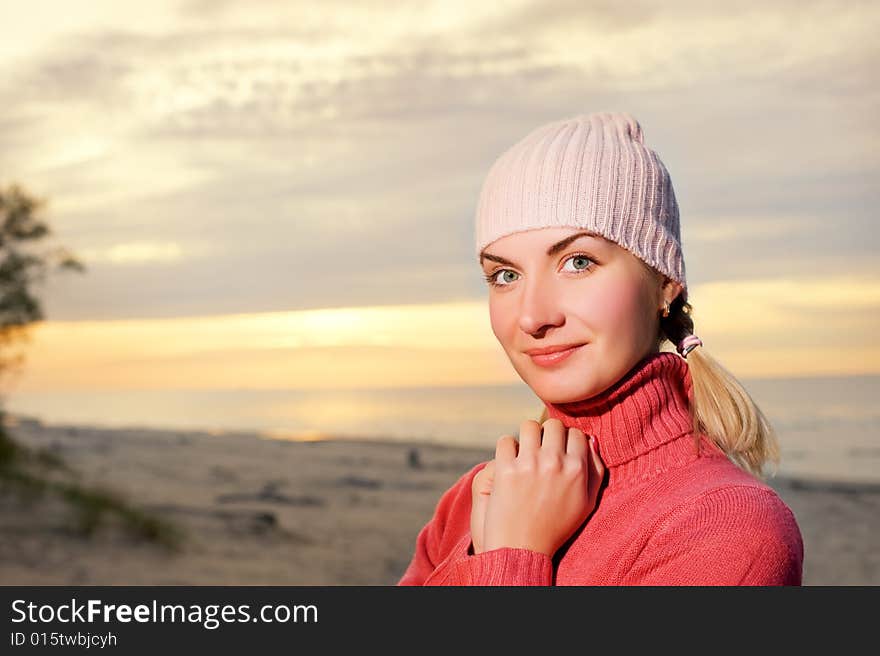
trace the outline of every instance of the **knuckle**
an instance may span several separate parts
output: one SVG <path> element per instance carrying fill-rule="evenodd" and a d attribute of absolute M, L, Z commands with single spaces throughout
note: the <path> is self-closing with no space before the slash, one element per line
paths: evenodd
<path fill-rule="evenodd" d="M 516 466 L 516 471 L 522 475 L 531 475 L 537 471 L 537 462 L 535 457 L 521 457 L 517 459 Z"/>
<path fill-rule="evenodd" d="M 583 473 L 586 468 L 582 459 L 576 456 L 574 457 L 565 457 L 563 465 L 563 469 L 567 474 L 578 475 Z"/>
<path fill-rule="evenodd" d="M 556 429 L 564 426 L 561 420 L 557 418 L 549 418 L 543 422 L 543 427 L 550 427 Z"/>
<path fill-rule="evenodd" d="M 521 433 L 532 430 L 536 428 L 540 428 L 540 424 L 536 421 L 531 419 L 526 419 L 521 422 L 519 426 L 520 432 Z"/>
<path fill-rule="evenodd" d="M 563 468 L 564 459 L 561 453 L 553 452 L 551 453 L 545 454 L 541 457 L 539 465 L 540 470 L 543 472 L 554 474 L 561 472 Z"/>
<path fill-rule="evenodd" d="M 499 463 L 499 464 L 494 473 L 494 477 L 496 481 L 500 481 L 509 480 L 516 472 L 513 466 L 505 463 Z"/>

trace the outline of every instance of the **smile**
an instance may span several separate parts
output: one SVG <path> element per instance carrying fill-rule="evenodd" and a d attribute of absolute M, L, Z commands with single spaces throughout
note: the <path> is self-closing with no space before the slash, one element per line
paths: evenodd
<path fill-rule="evenodd" d="M 582 344 L 563 350 L 550 353 L 538 354 L 530 354 L 530 357 L 535 364 L 545 367 L 551 367 L 556 365 L 565 360 L 586 344 Z"/>

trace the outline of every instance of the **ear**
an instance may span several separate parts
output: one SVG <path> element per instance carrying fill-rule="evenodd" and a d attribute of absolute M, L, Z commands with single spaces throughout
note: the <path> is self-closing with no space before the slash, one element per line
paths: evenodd
<path fill-rule="evenodd" d="M 671 303 L 681 294 L 684 288 L 681 284 L 665 276 L 662 291 L 663 297 Z"/>

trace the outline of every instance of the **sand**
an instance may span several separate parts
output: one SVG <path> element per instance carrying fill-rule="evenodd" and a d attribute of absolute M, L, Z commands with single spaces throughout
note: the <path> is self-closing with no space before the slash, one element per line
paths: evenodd
<path fill-rule="evenodd" d="M 175 523 L 187 535 L 179 550 L 172 552 L 150 541 L 135 538 L 110 522 L 88 538 L 70 529 L 71 510 L 60 500 L 48 498 L 29 506 L 13 495 L 0 493 L 0 584 L 13 585 L 394 585 L 412 558 L 417 532 L 429 520 L 442 493 L 474 465 L 494 456 L 492 451 L 418 443 L 339 440 L 300 442 L 265 439 L 254 433 L 211 433 L 192 431 L 105 428 L 43 424 L 37 419 L 21 418 L 7 429 L 17 442 L 56 453 L 78 473 L 80 482 L 111 488 L 137 507 Z M 777 478 L 769 481 L 796 514 L 805 542 L 804 585 L 880 585 L 880 486 Z"/>

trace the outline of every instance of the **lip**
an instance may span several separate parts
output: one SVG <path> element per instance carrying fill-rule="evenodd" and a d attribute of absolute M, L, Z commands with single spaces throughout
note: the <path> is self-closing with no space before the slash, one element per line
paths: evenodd
<path fill-rule="evenodd" d="M 543 366 L 553 366 L 563 361 L 573 354 L 586 343 L 577 343 L 575 344 L 559 345 L 548 347 L 532 349 L 525 351 L 531 358 L 534 363 Z"/>

